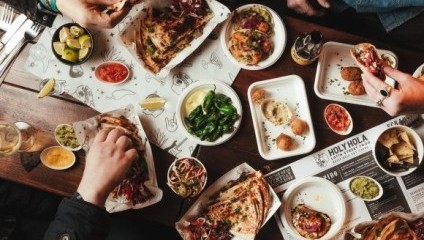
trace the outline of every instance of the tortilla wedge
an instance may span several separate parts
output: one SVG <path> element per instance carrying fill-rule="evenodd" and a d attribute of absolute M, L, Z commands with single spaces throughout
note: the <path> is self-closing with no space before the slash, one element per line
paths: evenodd
<path fill-rule="evenodd" d="M 390 223 L 394 220 L 399 219 L 400 218 L 392 214 L 389 215 L 379 220 L 366 235 L 363 240 L 375 240 L 380 239 L 382 230 Z"/>
<path fill-rule="evenodd" d="M 395 219 L 385 226 L 381 232 L 379 240 L 413 240 L 417 239 L 417 238 L 414 232 L 410 228 L 406 220 L 402 218 L 399 218 Z"/>

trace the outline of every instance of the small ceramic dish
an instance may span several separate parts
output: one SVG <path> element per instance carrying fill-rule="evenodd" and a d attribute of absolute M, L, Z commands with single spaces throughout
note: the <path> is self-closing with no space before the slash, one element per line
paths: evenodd
<path fill-rule="evenodd" d="M 356 177 L 352 177 L 349 181 L 349 190 L 356 196 L 364 200 L 365 201 L 374 201 L 380 199 L 383 194 L 383 189 L 381 185 L 378 181 L 373 178 L 366 176 L 354 176 Z"/>
<path fill-rule="evenodd" d="M 62 170 L 67 169 L 74 165 L 74 164 L 76 160 L 75 156 L 73 152 L 63 147 L 59 146 L 53 146 L 45 149 L 41 152 L 40 157 L 41 162 L 47 167 L 56 170 Z"/>
<path fill-rule="evenodd" d="M 75 132 L 73 126 L 69 124 L 59 124 L 55 129 L 54 136 L 55 134 L 55 138 L 59 145 L 63 147 L 72 151 L 77 151 L 81 149 L 82 147 L 79 143 L 75 135 Z"/>
<path fill-rule="evenodd" d="M 346 135 L 350 134 L 353 128 L 353 123 L 352 118 L 349 112 L 342 106 L 338 104 L 330 104 L 325 108 L 323 116 L 327 124 L 332 131 L 340 135 Z"/>
<path fill-rule="evenodd" d="M 167 184 L 171 189 L 174 192 L 178 195 L 184 198 L 188 198 L 197 196 L 204 188 L 206 184 L 207 180 L 207 172 L 205 167 L 199 159 L 192 157 L 184 157 L 175 160 L 170 166 L 167 173 Z"/>
<path fill-rule="evenodd" d="M 412 76 L 421 80 L 424 80 L 424 63 L 418 67 L 415 71 Z"/>
<path fill-rule="evenodd" d="M 421 138 L 414 129 L 403 125 L 399 125 L 395 126 L 392 126 L 379 133 L 374 141 L 373 154 L 374 159 L 381 170 L 390 175 L 398 177 L 407 175 L 415 171 L 421 164 L 423 159 L 424 149 L 423 142 Z M 395 161 L 389 161 L 389 159 L 395 159 Z"/>
<path fill-rule="evenodd" d="M 74 65 L 79 65 L 87 61 L 91 56 L 93 52 L 94 48 L 94 42 L 92 34 L 85 28 L 81 26 L 76 23 L 67 23 L 57 28 L 52 37 L 51 47 L 54 55 L 59 61 L 67 65 L 73 66 Z"/>
<path fill-rule="evenodd" d="M 96 67 L 95 71 L 95 75 L 98 80 L 103 83 L 114 85 L 116 84 L 120 84 L 128 80 L 130 75 L 130 69 L 126 65 L 121 62 L 117 61 L 110 61 L 103 63 Z"/>

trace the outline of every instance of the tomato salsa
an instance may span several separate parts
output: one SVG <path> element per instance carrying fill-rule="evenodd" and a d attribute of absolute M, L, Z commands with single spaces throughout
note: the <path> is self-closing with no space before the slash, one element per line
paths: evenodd
<path fill-rule="evenodd" d="M 119 83 L 126 80 L 127 79 L 129 75 L 129 71 L 127 67 L 123 64 L 118 62 L 109 62 L 101 65 L 96 68 L 96 76 L 101 80 L 110 83 Z"/>
<path fill-rule="evenodd" d="M 331 128 L 336 131 L 347 131 L 349 128 L 351 124 L 350 116 L 349 115 L 345 108 L 335 104 L 331 104 L 326 107 L 324 114 L 326 121 Z"/>

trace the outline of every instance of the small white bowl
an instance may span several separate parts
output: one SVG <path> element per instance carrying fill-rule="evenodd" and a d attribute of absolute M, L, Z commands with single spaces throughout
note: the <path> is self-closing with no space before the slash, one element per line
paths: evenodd
<path fill-rule="evenodd" d="M 121 62 L 117 61 L 109 61 L 103 63 L 96 67 L 95 71 L 95 75 L 98 80 L 103 83 L 114 85 L 123 83 L 128 80 L 130 75 L 130 68 Z M 100 71 L 108 66 L 111 67 L 117 68 L 118 67 L 120 71 L 124 71 L 125 75 L 122 76 L 118 79 L 106 79 L 107 76 L 101 76 Z M 115 70 L 111 69 L 110 68 L 106 74 L 110 74 L 115 72 Z"/>
<path fill-rule="evenodd" d="M 386 173 L 392 176 L 398 177 L 407 175 L 411 173 L 417 169 L 421 164 L 423 159 L 424 151 L 423 142 L 421 138 L 416 132 L 416 131 L 411 128 L 407 126 L 401 125 L 396 125 L 398 126 L 393 126 L 386 129 L 377 135 L 375 139 L 374 140 L 372 152 L 373 153 L 373 157 L 376 163 L 380 168 L 382 170 Z M 411 167 L 408 169 L 404 171 L 393 171 L 389 169 L 383 164 L 382 159 L 380 159 L 377 153 L 377 145 L 379 137 L 385 132 L 397 128 L 407 133 L 410 140 L 416 149 L 418 156 L 418 166 L 416 167 Z"/>
<path fill-rule="evenodd" d="M 170 166 L 167 172 L 167 184 L 171 189 L 173 192 L 180 196 L 185 198 L 188 197 L 194 197 L 199 195 L 206 185 L 207 179 L 207 172 L 205 167 L 201 161 L 196 158 L 192 157 L 181 157 L 183 158 L 176 159 Z M 199 179 L 199 180 L 204 182 L 200 182 L 200 187 L 197 192 L 192 193 L 187 195 L 183 195 L 176 190 L 176 186 L 171 183 L 170 175 L 172 170 L 175 166 L 175 165 L 184 160 L 188 160 L 189 166 L 190 167 L 200 167 L 204 172 L 204 173 Z M 182 184 L 185 186 L 187 185 Z"/>
<path fill-rule="evenodd" d="M 75 147 L 72 147 L 68 145 L 64 142 L 64 138 L 62 141 L 60 138 L 58 131 L 63 128 L 72 128 L 73 130 L 73 126 L 69 124 L 60 124 L 56 126 L 54 133 L 55 138 L 58 144 L 63 147 L 69 150 L 73 151 L 77 151 L 81 149 L 82 147 L 80 143 L 79 146 Z M 66 138 L 71 138 L 71 136 L 63 136 Z M 74 135 L 75 139 L 76 139 L 75 133 Z"/>
<path fill-rule="evenodd" d="M 271 15 L 273 19 L 274 28 L 274 32 L 271 37 L 271 41 L 273 42 L 274 46 L 273 53 L 265 59 L 254 65 L 241 63 L 234 58 L 228 48 L 228 43 L 233 30 L 232 17 L 234 16 L 234 11 L 231 15 L 226 21 L 224 26 L 222 29 L 220 37 L 221 45 L 223 49 L 226 56 L 236 65 L 244 69 L 251 70 L 260 70 L 268 67 L 274 64 L 282 55 L 284 51 L 287 40 L 286 28 L 281 18 L 275 11 L 270 8 L 263 5 L 257 4 L 249 4 L 238 7 L 235 12 L 241 12 L 253 7 L 254 6 L 259 6 L 265 8 Z"/>
<path fill-rule="evenodd" d="M 423 77 L 421 78 L 424 78 L 424 77 L 421 76 L 424 76 L 424 63 L 418 67 L 414 72 L 412 76 L 416 78 Z M 422 79 L 423 81 L 424 79 Z"/>
<path fill-rule="evenodd" d="M 383 189 L 381 185 L 378 181 L 373 178 L 366 176 L 360 175 L 362 176 L 357 176 L 350 178 L 348 186 L 349 186 L 349 190 L 356 196 L 364 200 L 365 201 L 374 201 L 380 199 L 383 194 Z M 366 198 L 357 193 L 352 190 L 352 185 L 353 181 L 358 179 L 361 178 L 368 182 L 366 184 L 368 185 L 371 184 L 375 184 L 375 185 L 378 189 L 378 193 L 375 197 L 371 198 Z"/>
<path fill-rule="evenodd" d="M 323 116 L 327 124 L 332 131 L 340 135 L 347 135 L 351 133 L 353 129 L 353 121 L 351 116 L 349 112 L 342 106 L 338 104 L 333 103 L 328 105 L 327 106 L 324 110 L 324 116 Z M 350 121 L 350 123 L 347 129 L 343 130 L 335 129 L 334 126 L 331 125 L 327 119 L 326 115 L 328 111 L 330 111 L 332 107 L 338 107 L 343 111 L 346 116 Z"/>
<path fill-rule="evenodd" d="M 53 146 L 45 149 L 41 152 L 40 157 L 41 162 L 47 167 L 56 170 L 62 170 L 67 169 L 74 165 L 74 164 L 76 160 L 75 156 L 73 152 L 63 147 L 59 146 Z"/>

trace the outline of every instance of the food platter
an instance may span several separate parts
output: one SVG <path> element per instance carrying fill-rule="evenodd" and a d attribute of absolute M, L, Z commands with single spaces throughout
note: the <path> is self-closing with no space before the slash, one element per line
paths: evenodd
<path fill-rule="evenodd" d="M 306 92 L 303 80 L 298 75 L 291 75 L 273 79 L 256 82 L 249 86 L 248 92 L 248 96 L 252 119 L 253 121 L 257 144 L 260 155 L 267 160 L 274 160 L 298 155 L 310 152 L 315 147 L 316 141 L 309 106 L 307 99 Z M 252 95 L 257 89 L 265 90 L 266 94 L 266 98 L 274 99 L 285 103 L 292 111 L 294 116 L 302 119 L 308 125 L 308 129 L 305 134 L 300 136 L 292 133 L 289 125 L 275 125 L 266 119 L 262 113 L 261 105 L 254 102 Z M 297 147 L 288 151 L 281 150 L 276 147 L 274 140 L 280 133 L 284 133 L 292 137 L 297 144 Z"/>
<path fill-rule="evenodd" d="M 233 11 L 232 15 L 227 19 L 221 33 L 220 37 L 221 45 L 227 58 L 236 65 L 244 69 L 251 70 L 260 70 L 268 67 L 275 63 L 282 55 L 284 51 L 287 40 L 286 28 L 281 18 L 275 11 L 268 7 L 258 4 L 248 4 L 239 7 L 234 12 L 240 12 L 248 9 L 255 6 L 259 6 L 264 8 L 271 14 L 273 21 L 274 26 L 273 27 L 274 32 L 271 36 L 271 40 L 274 45 L 273 52 L 265 59 L 254 65 L 241 63 L 234 58 L 229 50 L 228 45 L 233 29 L 232 19 L 235 15 Z"/>
<path fill-rule="evenodd" d="M 351 56 L 350 49 L 354 46 L 349 44 L 334 42 L 326 42 L 323 46 L 318 62 L 314 85 L 314 90 L 317 96 L 323 99 L 362 105 L 376 107 L 375 103 L 366 94 L 360 95 L 352 95 L 347 92 L 349 82 L 342 79 L 340 75 L 341 67 L 357 66 L 354 60 Z M 397 68 L 398 64 L 397 56 L 391 51 L 378 49 L 380 53 L 390 59 L 393 63 L 392 67 Z"/>
<path fill-rule="evenodd" d="M 296 181 L 287 189 L 282 198 L 282 205 L 280 209 L 280 217 L 285 228 L 291 236 L 296 236 L 296 239 L 306 239 L 299 235 L 293 225 L 291 213 L 294 208 L 299 204 L 304 204 L 312 208 L 317 211 L 327 214 L 331 220 L 331 226 L 328 232 L 322 237 L 319 239 L 330 239 L 336 236 L 342 228 L 346 217 L 346 204 L 341 190 L 333 183 L 323 178 L 317 177 L 308 177 Z"/>
<path fill-rule="evenodd" d="M 181 132 L 189 138 L 198 144 L 206 146 L 213 146 L 221 144 L 225 142 L 231 138 L 237 131 L 240 126 L 241 122 L 242 114 L 242 107 L 241 102 L 237 94 L 231 87 L 224 83 L 216 80 L 217 81 L 207 81 L 209 82 L 199 81 L 192 84 L 184 90 L 177 103 L 176 114 L 177 123 L 179 127 Z M 189 98 L 195 93 L 200 91 L 207 92 L 211 90 L 215 90 L 215 94 L 223 94 L 230 98 L 232 104 L 235 108 L 238 114 L 238 118 L 235 122 L 233 126 L 233 130 L 229 133 L 225 133 L 215 141 L 210 141 L 202 140 L 196 136 L 193 135 L 188 132 L 186 124 L 184 122 L 184 118 L 188 115 L 185 107 L 187 104 Z"/>
<path fill-rule="evenodd" d="M 189 45 L 181 50 L 179 50 L 165 66 L 161 68 L 159 72 L 154 72 L 148 68 L 138 52 L 136 43 L 139 39 L 139 36 L 135 33 L 139 31 L 141 26 L 141 20 L 146 18 L 148 11 L 144 10 L 138 12 L 130 22 L 129 20 L 127 24 L 123 29 L 120 36 L 120 41 L 141 66 L 149 73 L 157 77 L 162 78 L 166 77 L 173 68 L 179 64 L 198 48 L 206 39 L 219 23 L 225 21 L 230 13 L 229 9 L 217 1 L 211 0 L 205 0 L 213 14 L 212 18 L 204 26 L 200 36 L 190 41 Z M 146 8 L 152 7 L 159 9 L 167 6 L 163 1 L 146 1 L 144 4 Z"/>

